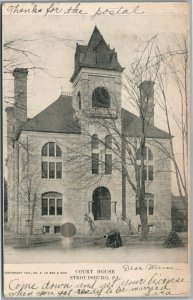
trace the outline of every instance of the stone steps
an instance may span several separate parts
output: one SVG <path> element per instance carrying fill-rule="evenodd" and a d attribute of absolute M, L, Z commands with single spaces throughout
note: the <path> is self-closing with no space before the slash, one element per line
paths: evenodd
<path fill-rule="evenodd" d="M 101 220 L 99 221 L 95 221 L 94 223 L 96 227 L 95 231 L 91 234 L 94 236 L 103 236 L 107 233 L 114 230 L 118 231 L 122 234 L 120 235 L 128 235 L 129 233 L 128 224 L 125 222 L 109 221 L 105 221 Z"/>

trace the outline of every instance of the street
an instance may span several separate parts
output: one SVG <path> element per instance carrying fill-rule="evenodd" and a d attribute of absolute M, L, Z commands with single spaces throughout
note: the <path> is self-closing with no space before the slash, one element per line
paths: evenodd
<path fill-rule="evenodd" d="M 187 245 L 181 248 L 164 248 L 161 243 L 153 243 L 149 242 L 143 243 L 123 243 L 123 246 L 119 248 L 106 248 L 104 240 L 88 242 L 75 241 L 69 238 L 54 243 L 44 244 L 27 248 L 19 248 L 8 245 L 4 245 L 4 262 L 7 263 L 92 263 L 116 263 L 120 262 L 137 263 L 146 263 L 150 262 L 159 263 L 183 263 L 187 262 L 188 254 L 188 249 Z"/>

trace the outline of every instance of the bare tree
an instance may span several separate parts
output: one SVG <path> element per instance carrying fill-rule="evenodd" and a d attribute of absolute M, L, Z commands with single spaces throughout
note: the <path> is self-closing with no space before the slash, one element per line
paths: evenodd
<path fill-rule="evenodd" d="M 167 62 L 167 64 L 163 64 L 162 72 L 159 73 L 157 80 L 159 88 L 160 93 L 159 98 L 159 105 L 162 109 L 165 115 L 166 122 L 168 131 L 171 136 L 173 135 L 171 122 L 174 121 L 178 129 L 178 139 L 181 140 L 182 150 L 181 154 L 177 159 L 175 151 L 174 143 L 173 139 L 170 139 L 170 152 L 167 151 L 164 146 L 157 141 L 157 146 L 172 160 L 175 172 L 176 179 L 179 195 L 182 201 L 184 195 L 188 199 L 187 177 L 188 167 L 187 161 L 188 159 L 188 114 L 187 116 L 188 108 L 188 55 L 187 42 L 186 37 L 183 36 L 180 40 L 177 40 L 177 48 L 176 55 L 171 55 L 170 59 Z M 169 76 L 175 88 L 178 93 L 180 104 L 180 114 L 175 112 L 170 103 L 168 93 L 168 78 Z M 172 53 L 171 49 L 168 45 L 168 53 Z M 161 50 L 158 48 L 159 54 Z"/>
<path fill-rule="evenodd" d="M 139 206 L 141 225 L 141 234 L 142 240 L 146 240 L 148 233 L 148 222 L 147 211 L 145 202 L 146 190 L 146 184 L 144 174 L 145 166 L 144 162 L 148 144 L 152 144 L 152 139 L 148 138 L 149 127 L 152 125 L 155 105 L 158 101 L 158 89 L 162 91 L 160 79 L 163 73 L 163 68 L 175 58 L 183 54 L 183 49 L 172 50 L 170 49 L 160 52 L 156 35 L 142 45 L 142 49 L 137 51 L 137 57 L 130 67 L 130 72 L 125 74 L 124 85 L 124 91 L 126 92 L 128 103 L 134 107 L 139 116 L 140 122 L 136 136 L 131 136 L 123 126 L 124 125 L 123 114 L 120 108 L 120 104 L 117 103 L 115 95 L 110 95 L 114 109 L 105 108 L 102 114 L 102 108 L 98 109 L 104 118 L 97 118 L 97 108 L 94 113 L 87 111 L 76 112 L 75 118 L 79 120 L 81 128 L 82 143 L 80 148 L 80 141 L 70 146 L 65 145 L 71 155 L 68 157 L 66 162 L 78 161 L 82 161 L 82 167 L 75 164 L 75 172 L 79 178 L 84 181 L 87 186 L 91 186 L 98 181 L 105 180 L 110 180 L 104 176 L 104 172 L 94 177 L 90 177 L 90 167 L 93 160 L 90 150 L 90 143 L 93 137 L 90 130 L 93 124 L 98 133 L 103 132 L 111 136 L 113 145 L 111 150 L 114 155 L 114 159 L 112 163 L 113 169 L 123 173 L 127 181 L 136 195 L 136 201 L 139 201 Z M 166 149 L 160 140 L 155 138 L 153 142 L 155 146 L 160 148 L 162 153 L 160 156 L 159 170 L 154 170 L 154 178 L 160 172 L 172 172 L 165 168 L 165 162 L 166 156 L 175 163 L 173 157 L 176 157 L 172 148 L 173 142 L 171 138 L 173 133 L 168 129 L 168 134 L 171 150 Z M 105 167 L 104 155 L 98 158 L 98 164 Z M 104 139 L 99 141 L 103 147 L 103 154 L 106 147 Z M 153 91 L 155 81 L 157 86 L 155 96 Z M 126 219 L 125 214 L 121 218 Z"/>
<path fill-rule="evenodd" d="M 18 196 L 20 200 L 19 203 L 19 207 L 24 215 L 27 210 L 27 218 L 26 223 L 27 221 L 26 242 L 27 246 L 30 246 L 30 238 L 33 233 L 34 220 L 35 216 L 35 211 L 39 186 L 36 179 L 37 175 L 37 169 L 32 167 L 32 164 L 35 158 L 34 144 L 29 142 L 28 137 L 24 141 L 17 142 L 19 151 L 20 168 L 19 172 L 21 173 L 21 177 L 19 182 L 18 191 Z"/>

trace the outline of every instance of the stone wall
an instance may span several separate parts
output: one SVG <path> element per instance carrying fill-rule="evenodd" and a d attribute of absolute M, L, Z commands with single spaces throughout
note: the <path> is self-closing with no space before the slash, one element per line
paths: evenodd
<path fill-rule="evenodd" d="M 93 191 L 99 186 L 104 186 L 108 188 L 111 195 L 111 201 L 117 202 L 117 212 L 114 211 L 114 205 L 112 205 L 112 219 L 117 220 L 117 216 L 121 216 L 121 173 L 114 171 L 112 175 L 103 175 L 104 171 L 101 166 L 100 175 L 93 175 L 91 171 L 91 159 L 84 156 L 84 153 L 81 153 L 82 158 L 78 157 L 74 158 L 76 156 L 77 146 L 82 144 L 82 135 L 68 135 L 48 133 L 44 133 L 22 132 L 20 139 L 21 144 L 28 144 L 30 155 L 28 155 L 28 164 L 27 161 L 27 155 L 24 148 L 20 146 L 20 217 L 19 222 L 20 227 L 19 232 L 22 233 L 26 232 L 27 228 L 27 223 L 29 210 L 25 202 L 26 201 L 27 189 L 23 196 L 22 191 L 26 189 L 26 182 L 29 178 L 32 185 L 31 192 L 36 194 L 37 198 L 35 206 L 35 210 L 33 226 L 33 233 L 42 233 L 43 226 L 51 226 L 51 231 L 53 230 L 53 226 L 59 226 L 66 222 L 71 222 L 75 224 L 77 228 L 77 234 L 89 234 L 89 227 L 84 218 L 85 214 L 90 212 L 89 209 L 89 203 L 92 199 Z M 41 168 L 41 153 L 43 145 L 48 142 L 56 142 L 60 147 L 62 151 L 62 164 L 63 166 L 62 179 L 42 179 Z M 63 194 L 63 212 L 62 216 L 41 216 L 41 202 L 42 194 L 47 192 L 57 192 Z M 85 164 L 89 164 L 87 166 L 88 170 L 83 177 L 82 173 L 85 169 Z M 27 168 L 29 172 L 27 178 L 22 175 L 26 174 Z"/>
<path fill-rule="evenodd" d="M 154 180 L 146 183 L 146 193 L 150 193 L 154 195 L 154 214 L 148 216 L 148 224 L 153 226 L 153 232 L 158 233 L 168 233 L 171 229 L 171 171 L 171 162 L 169 158 L 161 151 L 157 148 L 152 140 L 150 144 L 148 144 L 148 138 L 147 140 L 146 146 L 152 150 L 153 156 Z M 131 220 L 131 222 L 137 232 L 140 224 L 140 219 L 139 215 L 136 215 L 136 197 L 134 192 L 129 184 L 127 182 L 126 206 L 126 210 L 127 218 Z M 163 139 L 158 141 L 169 151 L 170 147 L 169 140 Z"/>

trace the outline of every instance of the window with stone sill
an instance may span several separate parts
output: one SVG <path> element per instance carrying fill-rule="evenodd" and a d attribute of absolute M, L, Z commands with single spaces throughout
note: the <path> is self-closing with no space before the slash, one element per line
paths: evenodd
<path fill-rule="evenodd" d="M 146 182 L 150 182 L 153 181 L 153 156 L 152 152 L 149 148 L 145 147 L 144 152 L 144 179 Z M 138 166 L 138 172 L 140 172 L 141 162 L 141 149 L 138 149 L 136 153 L 136 158 Z"/>
<path fill-rule="evenodd" d="M 58 216 L 62 215 L 62 194 L 54 192 L 50 192 L 42 195 L 42 216 Z"/>
<path fill-rule="evenodd" d="M 99 154 L 97 153 L 92 153 L 92 174 L 99 174 Z"/>
<path fill-rule="evenodd" d="M 147 193 L 145 195 L 145 206 L 147 214 L 148 215 L 154 215 L 154 198 L 153 194 Z M 136 203 L 136 215 L 139 215 L 140 213 L 139 200 L 137 200 Z"/>
<path fill-rule="evenodd" d="M 61 162 L 62 153 L 60 147 L 54 142 L 50 142 L 46 144 L 45 144 L 42 149 L 42 178 L 45 179 L 61 179 L 62 177 L 62 160 Z"/>

